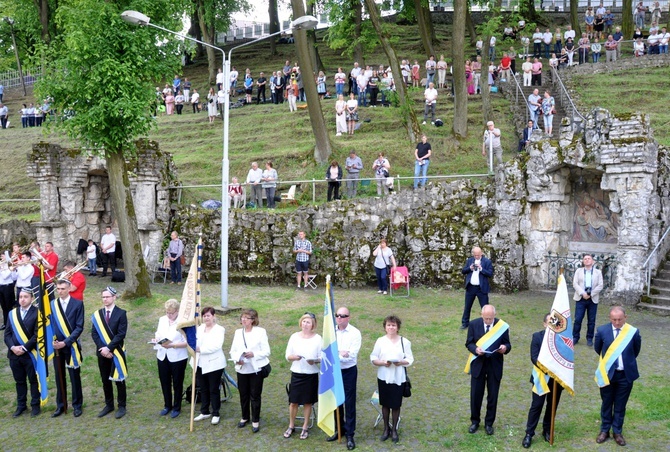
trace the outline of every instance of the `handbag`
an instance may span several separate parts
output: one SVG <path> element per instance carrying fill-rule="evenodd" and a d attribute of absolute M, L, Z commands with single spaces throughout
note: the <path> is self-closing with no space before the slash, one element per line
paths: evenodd
<path fill-rule="evenodd" d="M 407 398 L 411 397 L 412 393 L 412 385 L 407 373 L 407 369 L 408 368 L 404 367 L 406 380 L 404 384 L 403 385 L 403 398 Z M 404 353 L 404 342 L 402 336 L 401 339 L 401 344 L 403 351 L 403 355 Z"/>
<path fill-rule="evenodd" d="M 181 265 L 185 265 L 186 261 L 185 255 L 183 253 L 180 257 L 180 261 Z"/>

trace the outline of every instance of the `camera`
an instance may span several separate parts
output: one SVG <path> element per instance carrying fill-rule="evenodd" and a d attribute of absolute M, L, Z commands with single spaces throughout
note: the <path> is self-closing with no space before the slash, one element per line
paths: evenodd
<path fill-rule="evenodd" d="M 586 294 L 590 296 L 591 296 L 591 294 L 592 288 L 590 287 L 586 287 L 585 290 Z"/>

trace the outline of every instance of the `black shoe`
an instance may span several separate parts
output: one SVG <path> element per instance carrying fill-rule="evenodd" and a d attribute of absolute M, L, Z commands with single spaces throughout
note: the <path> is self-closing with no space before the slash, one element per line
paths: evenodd
<path fill-rule="evenodd" d="M 469 433 L 473 434 L 478 430 L 479 426 L 479 424 L 477 423 L 472 423 L 468 430 Z"/>
<path fill-rule="evenodd" d="M 579 339 L 577 339 L 573 341 L 573 346 L 577 345 L 579 341 Z"/>
<path fill-rule="evenodd" d="M 591 340 L 587 340 L 587 346 L 592 347 L 593 347 L 593 341 Z"/>
<path fill-rule="evenodd" d="M 105 406 L 98 414 L 97 417 L 100 418 L 101 418 L 114 411 L 112 407 Z"/>
<path fill-rule="evenodd" d="M 64 413 L 64 409 L 60 407 L 58 407 L 56 411 L 50 416 L 53 418 L 58 417 Z"/>
<path fill-rule="evenodd" d="M 40 407 L 33 407 L 31 411 L 30 417 L 34 417 L 38 416 L 41 412 L 41 411 Z"/>
<path fill-rule="evenodd" d="M 0 325 L 0 331 L 3 330 L 5 330 L 6 326 L 4 323 L 1 327 Z"/>
<path fill-rule="evenodd" d="M 243 428 L 247 425 L 248 421 L 248 420 L 246 421 L 240 421 L 237 426 L 239 428 Z"/>
<path fill-rule="evenodd" d="M 13 413 L 12 417 L 14 417 L 15 418 L 20 416 L 26 409 L 26 407 L 18 407 L 14 413 Z"/>
<path fill-rule="evenodd" d="M 166 407 L 162 409 L 159 414 L 160 416 L 164 416 L 171 412 L 171 408 L 168 408 Z"/>
<path fill-rule="evenodd" d="M 487 425 L 486 427 L 485 425 L 485 430 L 487 435 L 492 435 L 494 434 L 494 430 L 493 426 L 491 426 Z"/>
<path fill-rule="evenodd" d="M 103 273 L 104 274 L 100 274 L 99 277 L 102 277 L 100 278 L 105 277 L 107 276 L 107 275 Z"/>
<path fill-rule="evenodd" d="M 550 432 L 546 431 L 541 434 L 546 442 L 550 442 Z"/>
<path fill-rule="evenodd" d="M 82 414 L 82 410 L 79 408 L 74 408 L 74 409 L 73 413 L 74 417 L 80 417 Z"/>
<path fill-rule="evenodd" d="M 393 431 L 391 437 L 391 439 L 393 443 L 398 443 L 399 441 L 399 437 L 397 431 Z"/>
<path fill-rule="evenodd" d="M 387 428 L 383 433 L 381 437 L 380 438 L 381 441 L 385 441 L 389 438 L 390 434 L 390 432 Z"/>
<path fill-rule="evenodd" d="M 462 324 L 460 327 L 461 330 L 467 329 L 468 327 L 468 325 L 466 325 Z"/>
<path fill-rule="evenodd" d="M 532 440 L 532 436 L 530 434 L 526 434 L 522 442 L 522 446 L 525 448 L 530 448 Z"/>
<path fill-rule="evenodd" d="M 260 426 L 254 427 L 252 425 L 252 433 L 258 433 L 260 430 Z"/>
<path fill-rule="evenodd" d="M 329 442 L 337 441 L 338 439 L 338 434 L 336 431 L 332 436 L 328 437 L 326 441 Z"/>
<path fill-rule="evenodd" d="M 119 407 L 115 414 L 115 418 L 118 419 L 119 419 L 125 416 L 126 414 L 126 408 L 124 407 Z"/>
<path fill-rule="evenodd" d="M 179 416 L 180 414 L 180 410 L 174 410 L 170 413 L 170 417 L 173 419 Z"/>
<path fill-rule="evenodd" d="M 355 442 L 353 437 L 348 437 L 347 440 L 347 449 L 350 450 L 354 450 L 356 447 Z"/>

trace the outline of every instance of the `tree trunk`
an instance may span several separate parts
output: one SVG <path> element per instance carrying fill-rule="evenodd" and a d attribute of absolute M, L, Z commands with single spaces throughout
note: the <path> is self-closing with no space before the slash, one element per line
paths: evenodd
<path fill-rule="evenodd" d="M 410 142 L 414 143 L 421 134 L 421 131 L 414 107 L 414 103 L 403 81 L 399 63 L 395 51 L 390 42 L 389 35 L 383 31 L 379 14 L 374 0 L 365 0 L 365 6 L 382 46 L 391 66 L 397 94 L 399 98 L 401 119 L 406 127 Z"/>
<path fill-rule="evenodd" d="M 468 31 L 469 39 L 471 46 L 475 47 L 477 40 L 477 34 L 472 18 L 470 11 L 467 7 L 467 1 L 466 3 L 466 27 Z M 454 22 L 455 24 L 455 17 Z"/>
<path fill-rule="evenodd" d="M 580 22 L 578 14 L 578 8 L 579 4 L 578 0 L 570 0 L 570 21 L 572 28 L 575 32 L 576 37 L 575 38 L 575 48 L 576 46 L 576 41 L 581 37 L 581 33 Z"/>
<path fill-rule="evenodd" d="M 280 27 L 278 15 L 278 11 L 277 0 L 269 0 L 269 16 L 270 20 L 269 25 L 269 30 L 270 34 L 276 33 L 280 31 Z M 270 50 L 271 56 L 277 55 L 276 42 L 275 36 L 274 38 L 270 38 Z"/>
<path fill-rule="evenodd" d="M 414 0 L 415 12 L 418 24 L 419 34 L 421 38 L 422 44 L 427 57 L 434 54 L 434 52 L 430 34 L 429 31 L 425 13 L 424 8 L 422 5 L 422 0 Z"/>
<path fill-rule="evenodd" d="M 527 23 L 529 22 L 534 23 L 538 25 L 547 23 L 542 18 L 537 12 L 535 8 L 535 4 L 534 0 L 523 0 L 519 6 L 522 17 L 524 17 Z"/>
<path fill-rule="evenodd" d="M 50 15 L 50 11 L 49 7 L 48 0 L 34 0 L 34 2 L 38 12 L 41 29 L 41 38 L 43 42 L 48 45 L 50 42 L 50 34 L 49 29 Z"/>
<path fill-rule="evenodd" d="M 296 47 L 303 77 L 303 81 L 311 125 L 315 140 L 315 150 L 314 152 L 315 160 L 320 164 L 326 163 L 332 152 L 332 149 L 324 119 L 320 101 L 317 91 L 315 80 L 313 76 L 314 71 L 308 42 L 305 30 L 293 30 Z M 305 15 L 303 0 L 291 0 L 294 19 Z"/>
<path fill-rule="evenodd" d="M 312 66 L 317 73 L 319 70 L 325 71 L 325 68 L 320 58 L 317 45 L 316 34 L 315 30 L 307 30 L 306 33 L 308 44 L 312 58 Z M 306 14 L 316 16 L 314 12 L 314 3 L 308 1 L 306 12 Z"/>
<path fill-rule="evenodd" d="M 198 40 L 202 41 L 202 33 L 200 27 L 200 22 L 199 17 L 198 10 L 196 7 L 193 11 L 191 18 L 191 26 L 188 32 L 189 35 Z M 198 60 L 206 56 L 205 48 L 202 44 L 196 43 L 196 51 L 194 59 Z"/>
<path fill-rule="evenodd" d="M 465 67 L 465 37 L 466 17 L 468 9 L 467 6 L 467 0 L 454 0 L 454 7 L 452 33 L 453 75 L 454 92 L 455 96 L 454 101 L 454 113 L 452 130 L 454 135 L 459 138 L 465 138 L 467 135 L 467 121 L 468 115 L 467 108 L 468 96 L 464 69 Z"/>
<path fill-rule="evenodd" d="M 200 21 L 200 28 L 203 36 L 202 41 L 215 45 L 213 41 L 215 34 L 214 27 L 207 24 L 205 20 L 204 4 L 203 0 L 197 0 L 199 21 Z M 208 63 L 209 85 L 214 85 L 216 82 L 216 76 L 218 67 L 216 61 L 216 54 L 213 48 L 207 47 L 206 48 Z"/>
<path fill-rule="evenodd" d="M 487 121 L 491 120 L 492 113 L 488 83 L 488 68 L 490 63 L 489 54 L 491 36 L 486 36 L 483 38 L 482 59 L 482 67 L 480 84 L 481 88 L 482 104 L 483 122 L 485 125 Z"/>
<path fill-rule="evenodd" d="M 365 68 L 365 62 L 362 45 L 360 42 L 360 40 L 362 29 L 362 2 L 359 0 L 351 0 L 351 5 L 355 13 L 354 16 L 354 35 L 352 38 L 356 42 L 353 53 L 354 61 L 359 62 L 359 67 Z"/>
<path fill-rule="evenodd" d="M 126 163 L 121 151 L 111 153 L 106 159 L 113 210 L 118 224 L 123 252 L 123 258 L 125 274 L 125 285 L 126 289 L 122 298 L 129 299 L 143 297 L 151 297 L 149 276 L 143 256 L 139 235 L 134 205 L 131 193 Z"/>
<path fill-rule="evenodd" d="M 632 0 L 623 0 L 622 7 L 622 31 L 624 39 L 628 40 L 632 39 L 633 33 L 635 29 L 634 23 L 633 12 L 633 5 Z"/>
<path fill-rule="evenodd" d="M 428 35 L 432 44 L 437 44 L 438 42 L 436 37 L 435 30 L 432 20 L 432 15 L 430 9 L 430 5 L 428 1 L 426 1 L 425 5 L 423 5 L 422 9 L 424 13 L 424 18 Z"/>

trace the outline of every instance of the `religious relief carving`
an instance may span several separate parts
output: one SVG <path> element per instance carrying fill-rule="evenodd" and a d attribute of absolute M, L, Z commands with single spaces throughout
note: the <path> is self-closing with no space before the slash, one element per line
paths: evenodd
<path fill-rule="evenodd" d="M 609 203 L 609 195 L 601 190 L 598 185 L 594 184 L 589 186 L 582 192 L 576 192 L 573 214 L 573 228 L 572 241 L 581 242 L 612 243 L 616 244 L 618 240 L 619 214 L 611 211 L 608 207 Z"/>

